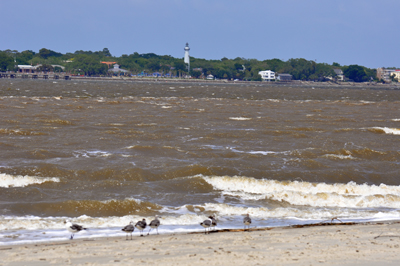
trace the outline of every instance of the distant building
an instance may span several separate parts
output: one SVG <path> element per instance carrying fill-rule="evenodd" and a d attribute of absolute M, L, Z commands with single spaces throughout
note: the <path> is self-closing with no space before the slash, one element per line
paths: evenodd
<path fill-rule="evenodd" d="M 39 64 L 35 66 L 27 65 L 18 65 L 18 71 L 21 73 L 35 73 L 39 67 L 40 68 L 42 65 L 43 64 Z M 50 65 L 54 68 L 58 67 L 62 69 L 64 72 L 65 68 L 66 67 L 59 65 Z"/>
<path fill-rule="evenodd" d="M 36 70 L 38 66 L 24 65 L 18 65 L 18 71 L 21 73 L 34 73 Z"/>
<path fill-rule="evenodd" d="M 277 80 L 279 81 L 283 81 L 287 82 L 292 80 L 292 75 L 284 73 L 280 73 L 282 74 L 278 74 Z"/>
<path fill-rule="evenodd" d="M 275 80 L 275 72 L 274 72 L 270 70 L 265 70 L 267 71 L 259 71 L 258 73 L 261 77 L 263 81 L 270 81 Z"/>
<path fill-rule="evenodd" d="M 108 72 L 116 74 L 117 73 L 125 73 L 129 72 L 128 70 L 120 69 L 118 64 L 114 64 L 113 68 L 108 70 Z"/>
<path fill-rule="evenodd" d="M 382 80 L 386 82 L 390 82 L 391 80 L 391 75 L 396 72 L 400 70 L 396 69 L 390 69 L 382 68 L 378 68 L 377 71 L 377 76 L 378 80 Z"/>
<path fill-rule="evenodd" d="M 214 78 L 215 77 L 211 74 L 207 75 L 206 79 L 209 80 L 213 80 Z"/>
<path fill-rule="evenodd" d="M 105 64 L 109 67 L 107 68 L 111 68 L 114 64 L 117 64 L 117 62 L 111 62 L 101 61 L 102 64 Z"/>
<path fill-rule="evenodd" d="M 334 71 L 337 76 L 337 80 L 340 81 L 344 81 L 344 75 L 342 70 L 340 69 L 334 69 Z"/>
<path fill-rule="evenodd" d="M 396 78 L 399 83 L 400 81 L 400 70 L 397 70 L 391 73 L 391 78 L 392 76 L 395 80 Z"/>

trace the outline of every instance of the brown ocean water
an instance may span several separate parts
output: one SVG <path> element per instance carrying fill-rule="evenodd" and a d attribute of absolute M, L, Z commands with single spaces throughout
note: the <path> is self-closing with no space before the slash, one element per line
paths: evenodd
<path fill-rule="evenodd" d="M 176 212 L 170 218 L 186 215 L 199 216 L 212 212 L 220 216 L 234 217 L 248 211 L 262 220 L 291 218 L 306 219 L 325 219 L 333 215 L 351 218 L 372 218 L 376 215 L 398 217 L 400 205 L 400 90 L 373 86 L 357 87 L 331 87 L 255 84 L 232 84 L 107 81 L 53 81 L 0 79 L 0 229 L 23 228 L 21 224 L 14 225 L 9 217 L 103 217 L 150 216 Z"/>

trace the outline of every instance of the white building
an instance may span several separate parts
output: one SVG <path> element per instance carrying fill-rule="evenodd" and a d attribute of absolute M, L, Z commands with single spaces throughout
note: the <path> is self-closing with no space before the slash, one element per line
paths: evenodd
<path fill-rule="evenodd" d="M 114 68 L 109 69 L 108 72 L 117 73 L 124 73 L 129 72 L 128 70 L 120 69 L 118 64 L 114 64 L 113 67 Z"/>
<path fill-rule="evenodd" d="M 18 65 L 19 72 L 22 73 L 35 73 L 39 67 L 40 68 L 42 65 L 43 64 L 39 64 L 35 66 L 29 65 Z M 62 69 L 64 72 L 65 68 L 66 67 L 59 65 L 51 65 L 53 68 L 58 67 Z"/>
<path fill-rule="evenodd" d="M 399 83 L 400 81 L 400 70 L 397 70 L 391 73 L 391 78 L 392 76 L 395 80 L 396 78 Z"/>
<path fill-rule="evenodd" d="M 18 65 L 19 72 L 26 73 L 34 73 L 36 70 L 38 66 L 24 65 Z"/>
<path fill-rule="evenodd" d="M 261 77 L 263 81 L 270 81 L 275 80 L 275 72 L 274 72 L 270 70 L 265 70 L 267 71 L 259 71 L 258 73 Z"/>
<path fill-rule="evenodd" d="M 340 69 L 334 69 L 334 73 L 335 72 L 337 76 L 337 80 L 340 81 L 344 81 L 344 77 L 345 78 L 342 70 Z"/>

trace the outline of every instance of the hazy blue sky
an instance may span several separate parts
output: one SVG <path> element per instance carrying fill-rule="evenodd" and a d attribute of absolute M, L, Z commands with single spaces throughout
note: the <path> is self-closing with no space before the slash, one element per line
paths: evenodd
<path fill-rule="evenodd" d="M 10 49 L 19 51 L 30 50 L 37 52 L 43 47 L 62 53 L 84 50 L 98 51 L 107 47 L 113 55 L 131 54 L 135 52 L 183 57 L 185 42 L 189 43 L 191 56 L 198 58 L 213 59 L 244 57 L 261 60 L 278 58 L 286 61 L 290 58 L 303 58 L 331 64 L 336 61 L 342 65 L 358 64 L 372 68 L 400 66 L 400 39 L 399 28 L 400 0 L 263 0 L 245 1 L 225 0 L 83 0 L 0 0 L 0 22 L 2 26 L 0 37 L 0 50 Z"/>

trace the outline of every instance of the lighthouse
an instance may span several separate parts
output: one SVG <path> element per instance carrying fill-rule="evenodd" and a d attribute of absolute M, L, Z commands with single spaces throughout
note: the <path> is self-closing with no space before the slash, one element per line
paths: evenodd
<path fill-rule="evenodd" d="M 186 45 L 184 49 L 185 52 L 184 57 L 184 63 L 188 65 L 187 66 L 188 72 L 190 72 L 190 62 L 189 51 L 190 49 L 188 43 L 186 43 Z"/>

